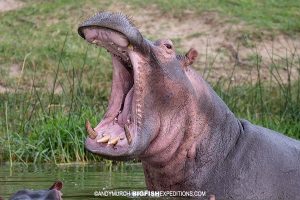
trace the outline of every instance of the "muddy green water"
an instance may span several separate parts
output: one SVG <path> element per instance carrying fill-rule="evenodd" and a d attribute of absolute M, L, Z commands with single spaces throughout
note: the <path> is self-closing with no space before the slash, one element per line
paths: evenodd
<path fill-rule="evenodd" d="M 141 191 L 146 189 L 143 171 L 141 164 L 124 164 L 115 166 L 105 164 L 97 163 L 95 164 L 80 164 L 58 165 L 52 165 L 48 164 L 40 165 L 30 165 L 26 166 L 19 164 L 15 164 L 11 169 L 9 165 L 0 165 L 0 196 L 4 197 L 4 199 L 8 199 L 12 194 L 19 190 L 24 188 L 37 190 L 49 188 L 55 180 L 60 180 L 64 183 L 62 191 L 64 200 L 83 199 L 130 199 L 126 197 L 115 196 L 109 197 L 100 196 L 94 197 L 94 191 L 133 191 L 131 190 Z M 132 199 L 139 199 L 137 198 L 129 198 Z"/>

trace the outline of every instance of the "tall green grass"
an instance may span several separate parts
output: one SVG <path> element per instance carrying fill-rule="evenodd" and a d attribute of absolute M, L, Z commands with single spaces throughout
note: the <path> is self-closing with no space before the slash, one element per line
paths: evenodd
<path fill-rule="evenodd" d="M 256 80 L 237 85 L 231 85 L 232 79 L 230 76 L 227 80 L 219 81 L 214 85 L 214 88 L 220 96 L 227 104 L 230 108 L 238 117 L 247 119 L 253 123 L 266 127 L 285 134 L 296 139 L 300 139 L 300 56 L 295 54 L 290 57 L 283 58 L 280 60 L 274 60 L 270 54 L 271 61 L 268 73 L 269 80 L 264 80 L 261 75 L 263 60 L 259 55 L 256 55 L 255 61 L 251 67 L 251 68 L 256 70 L 257 74 Z M 296 80 L 292 80 L 292 73 L 296 73 Z M 279 69 L 283 69 L 284 67 L 286 70 L 284 75 L 283 72 L 279 73 Z M 286 80 L 282 77 L 286 75 Z M 233 66 L 233 72 L 235 67 Z"/>
<path fill-rule="evenodd" d="M 68 56 L 71 52 L 70 48 L 66 47 L 71 44 L 70 36 L 66 34 L 60 48 L 57 52 L 58 58 L 56 65 L 50 74 L 35 72 L 38 70 L 30 58 L 24 61 L 24 75 L 28 67 L 32 72 L 24 77 L 23 73 L 20 74 L 15 81 L 16 85 L 10 88 L 8 92 L 0 94 L 0 129 L 0 161 L 14 161 L 26 163 L 29 162 L 52 162 L 56 163 L 73 162 L 82 162 L 102 159 L 99 157 L 95 157 L 91 154 L 87 154 L 84 148 L 84 141 L 86 137 L 84 126 L 86 119 L 90 120 L 95 126 L 103 114 L 107 104 L 108 89 L 110 88 L 111 74 L 111 68 L 105 60 L 108 60 L 102 49 L 96 49 L 90 46 L 86 45 L 85 49 L 79 59 L 71 60 L 72 56 Z M 44 78 L 47 84 L 41 85 L 40 82 Z M 20 84 L 29 80 L 31 84 L 25 85 Z M 103 68 L 99 62 L 102 62 L 107 68 Z M 95 56 L 93 52 L 97 52 Z M 92 60 L 89 55 L 94 58 Z"/>
<path fill-rule="evenodd" d="M 53 162 L 57 163 L 74 161 L 81 162 L 88 160 L 98 160 L 90 154 L 86 154 L 83 145 L 86 135 L 84 128 L 85 120 L 90 119 L 93 124 L 96 124 L 102 115 L 107 103 L 107 88 L 104 89 L 96 85 L 98 84 L 97 79 L 91 79 L 90 85 L 82 86 L 80 82 L 82 74 L 82 70 L 67 72 L 60 71 L 58 66 L 53 77 L 64 76 L 68 81 L 62 87 L 62 92 L 56 94 L 55 90 L 57 78 L 53 79 L 53 87 L 49 92 L 47 88 L 38 88 L 33 82 L 32 87 L 24 89 L 16 89 L 0 95 L 0 112 L 1 116 L 0 143 L 1 150 L 0 157 L 1 160 L 18 161 L 26 163 L 29 162 Z"/>

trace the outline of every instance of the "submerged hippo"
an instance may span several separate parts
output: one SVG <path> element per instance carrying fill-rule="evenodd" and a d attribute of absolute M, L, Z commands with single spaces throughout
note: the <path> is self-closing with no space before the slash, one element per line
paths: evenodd
<path fill-rule="evenodd" d="M 101 12 L 82 23 L 78 29 L 78 34 L 88 42 L 103 47 L 109 51 L 112 59 L 113 75 L 111 94 L 107 110 L 101 122 L 93 129 L 87 120 L 86 126 L 89 136 L 86 140 L 85 147 L 92 152 L 113 160 L 128 159 L 137 157 L 141 160 L 144 170 L 147 188 L 153 190 L 207 191 L 207 195 L 215 195 L 216 199 L 300 199 L 300 142 L 268 129 L 254 125 L 247 121 L 238 119 L 212 89 L 191 66 L 198 54 L 193 48 L 184 55 L 177 55 L 173 43 L 167 39 L 163 39 L 153 42 L 145 39 L 130 20 L 121 13 Z"/>
<path fill-rule="evenodd" d="M 61 190 L 63 185 L 61 181 L 57 181 L 47 190 L 37 190 L 37 191 L 25 189 L 26 190 L 21 190 L 15 193 L 10 199 L 11 200 L 62 200 L 61 196 L 62 196 Z"/>

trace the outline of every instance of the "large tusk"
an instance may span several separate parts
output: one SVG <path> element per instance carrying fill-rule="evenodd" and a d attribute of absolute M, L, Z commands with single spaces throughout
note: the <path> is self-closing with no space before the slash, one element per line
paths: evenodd
<path fill-rule="evenodd" d="M 117 137 L 113 139 L 108 142 L 108 145 L 116 145 L 118 143 L 119 139 L 119 137 Z"/>
<path fill-rule="evenodd" d="M 86 126 L 86 130 L 88 134 L 89 138 L 94 139 L 97 137 L 97 133 L 95 131 L 91 126 L 90 122 L 87 120 L 85 126 Z"/>
<path fill-rule="evenodd" d="M 131 134 L 129 130 L 129 128 L 127 124 L 125 124 L 124 129 L 125 135 L 127 139 L 129 145 L 130 143 L 131 145 L 132 139 Z"/>

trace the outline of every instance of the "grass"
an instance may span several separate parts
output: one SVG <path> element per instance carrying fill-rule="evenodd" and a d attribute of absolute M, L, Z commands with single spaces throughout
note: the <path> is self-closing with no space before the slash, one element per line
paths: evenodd
<path fill-rule="evenodd" d="M 282 88 L 274 82 L 272 83 L 274 84 L 258 82 L 252 85 L 247 85 L 233 86 L 229 88 L 224 88 L 224 82 L 220 82 L 214 85 L 214 88 L 219 95 L 226 103 L 229 107 L 239 118 L 243 118 L 248 120 L 254 124 L 260 125 L 279 132 L 283 133 L 288 136 L 300 140 L 300 110 L 299 95 L 300 83 L 299 79 L 290 86 L 282 83 Z"/>
<path fill-rule="evenodd" d="M 9 92 L 0 94 L 0 161 L 19 162 L 55 162 L 53 163 L 97 161 L 102 159 L 84 151 L 83 142 L 86 136 L 84 128 L 84 121 L 89 118 L 94 126 L 101 117 L 107 104 L 107 99 L 111 82 L 111 74 L 110 59 L 104 50 L 94 48 L 82 41 L 76 33 L 77 24 L 85 18 L 86 14 L 113 5 L 115 1 L 57 1 L 46 2 L 34 0 L 26 2 L 27 6 L 18 10 L 0 14 L 0 27 L 2 31 L 0 39 L 0 85 L 9 88 Z M 235 86 L 231 83 L 231 79 L 219 81 L 213 84 L 215 89 L 237 116 L 248 119 L 253 122 L 284 133 L 300 140 L 300 84 L 299 79 L 293 83 L 290 79 L 285 83 L 276 72 L 276 68 L 283 67 L 287 68 L 287 74 L 291 69 L 300 67 L 300 59 L 296 57 L 292 60 L 288 58 L 282 62 L 274 61 L 269 68 L 269 72 L 273 79 L 269 82 L 264 82 L 259 75 L 258 82 Z M 236 17 L 235 20 L 243 20 L 258 27 L 264 29 L 298 33 L 300 25 L 297 19 L 299 5 L 291 1 L 241 1 L 211 1 L 204 3 L 204 1 L 162 1 L 156 0 L 152 3 L 156 3 L 163 12 L 168 11 L 172 14 L 184 13 L 184 9 L 192 9 L 198 12 L 206 10 L 215 10 L 221 13 Z M 258 56 L 253 56 L 253 67 L 259 72 L 261 68 L 261 62 Z M 130 2 L 134 9 L 139 6 L 146 6 L 145 1 L 135 0 Z M 20 68 L 16 76 L 12 75 L 11 64 L 17 64 Z"/>
<path fill-rule="evenodd" d="M 227 17 L 230 17 L 230 20 L 236 21 L 240 22 L 241 20 L 245 22 L 261 29 L 276 31 L 280 31 L 291 34 L 296 32 L 299 33 L 300 29 L 300 22 L 298 19 L 300 16 L 299 10 L 300 6 L 299 2 L 296 0 L 267 0 L 263 1 L 259 0 L 228 0 L 224 1 L 220 0 L 213 0 L 209 1 L 203 0 L 178 0 L 168 1 L 158 0 L 154 0 L 150 2 L 155 3 L 164 13 L 179 16 L 184 18 L 184 14 L 187 9 L 200 13 L 204 11 L 216 11 Z M 134 0 L 135 4 L 144 6 L 150 3 L 149 1 Z"/>
<path fill-rule="evenodd" d="M 108 66 L 110 61 L 101 49 L 95 49 L 89 46 L 78 37 L 74 25 L 80 21 L 80 13 L 81 1 L 70 1 L 50 3 L 41 3 L 37 1 L 30 4 L 17 12 L 6 13 L 0 24 L 1 30 L 7 30 L 0 40 L 0 61 L 2 72 L 0 83 L 10 89 L 9 93 L 0 94 L 0 111 L 1 115 L 0 126 L 0 143 L 1 149 L 0 160 L 7 160 L 25 162 L 53 162 L 57 163 L 64 162 L 94 160 L 100 159 L 84 152 L 83 142 L 86 135 L 83 129 L 85 120 L 89 118 L 94 125 L 103 113 L 106 104 L 111 78 L 111 67 L 104 68 L 101 66 Z M 16 63 L 23 66 L 21 71 L 17 77 L 10 77 L 9 72 L 10 63 Z M 68 21 L 75 15 L 79 17 L 73 22 Z"/>

